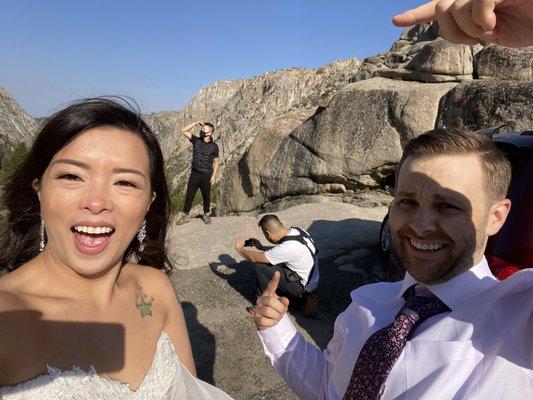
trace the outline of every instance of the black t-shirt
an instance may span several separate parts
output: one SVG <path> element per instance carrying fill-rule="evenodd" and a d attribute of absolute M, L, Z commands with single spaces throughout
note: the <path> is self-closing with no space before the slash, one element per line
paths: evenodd
<path fill-rule="evenodd" d="M 219 157 L 219 148 L 217 144 L 212 139 L 207 143 L 200 139 L 199 137 L 192 135 L 190 141 L 193 145 L 193 149 L 192 170 L 195 171 L 205 173 L 211 173 L 213 168 L 213 159 Z"/>

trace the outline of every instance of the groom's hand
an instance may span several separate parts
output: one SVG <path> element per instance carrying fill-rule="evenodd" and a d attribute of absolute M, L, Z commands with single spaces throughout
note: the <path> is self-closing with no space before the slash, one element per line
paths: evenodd
<path fill-rule="evenodd" d="M 257 300 L 257 304 L 255 308 L 254 321 L 259 330 L 264 330 L 276 325 L 287 311 L 289 304 L 289 300 L 284 297 L 277 297 L 276 292 L 280 278 L 280 274 L 277 270 L 274 274 L 262 296 Z"/>

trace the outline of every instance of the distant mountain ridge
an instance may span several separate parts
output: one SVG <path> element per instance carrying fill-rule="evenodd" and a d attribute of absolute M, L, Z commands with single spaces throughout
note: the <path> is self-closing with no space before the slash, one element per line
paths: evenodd
<path fill-rule="evenodd" d="M 1 155 L 8 151 L 12 150 L 14 145 L 21 142 L 29 143 L 35 134 L 37 127 L 36 121 L 23 110 L 20 106 L 6 90 L 0 87 L 0 148 L 1 146 L 0 158 L 1 162 Z"/>

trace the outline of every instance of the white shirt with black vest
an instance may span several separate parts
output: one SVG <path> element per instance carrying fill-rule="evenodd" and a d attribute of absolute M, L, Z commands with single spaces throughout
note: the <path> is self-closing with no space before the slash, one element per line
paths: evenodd
<path fill-rule="evenodd" d="M 300 282 L 307 292 L 312 292 L 318 286 L 319 276 L 318 259 L 311 254 L 311 251 L 316 254 L 316 249 L 312 241 L 304 237 L 307 246 L 295 240 L 288 240 L 275 246 L 269 250 L 267 250 L 264 254 L 269 263 L 273 265 L 285 263 L 288 268 L 297 273 L 300 278 Z M 297 229 L 291 228 L 286 236 L 299 236 L 300 234 Z M 310 279 L 310 274 L 314 264 L 317 264 Z M 307 231 L 301 229 L 308 235 Z"/>

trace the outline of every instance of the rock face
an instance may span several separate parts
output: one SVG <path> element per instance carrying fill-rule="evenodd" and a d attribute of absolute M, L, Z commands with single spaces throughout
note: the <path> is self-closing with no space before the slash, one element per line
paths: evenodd
<path fill-rule="evenodd" d="M 439 100 L 456 85 L 452 83 L 433 84 L 405 82 L 380 78 L 374 78 L 347 85 L 341 89 L 326 108 L 319 108 L 316 113 L 291 132 L 273 134 L 271 127 L 260 131 L 246 154 L 226 168 L 221 182 L 218 210 L 222 214 L 236 211 L 248 211 L 267 206 L 270 202 L 289 196 L 313 195 L 321 192 L 342 193 L 368 187 L 379 187 L 378 181 L 400 160 L 403 145 L 418 133 L 432 129 L 437 116 Z M 289 130 L 291 124 L 284 124 Z"/>
<path fill-rule="evenodd" d="M 0 87 L 0 145 L 3 150 L 11 147 L 15 144 L 21 142 L 29 142 L 35 133 L 37 125 L 34 119 L 28 115 L 12 97 L 4 89 Z"/>
<path fill-rule="evenodd" d="M 459 85 L 449 92 L 443 100 L 441 112 L 439 118 L 439 125 L 451 128 L 477 130 L 487 127 L 505 124 L 508 131 L 518 131 L 532 129 L 533 125 L 533 82 L 508 82 L 486 81 L 479 80 Z"/>
<path fill-rule="evenodd" d="M 509 80 L 516 81 L 529 81 L 533 80 L 533 46 L 522 48 L 509 48 L 493 45 L 486 47 L 478 53 L 475 58 L 475 68 L 477 75 L 480 79 Z"/>
<path fill-rule="evenodd" d="M 218 212 L 222 214 L 256 211 L 275 211 L 287 206 L 307 201 L 322 201 L 321 194 L 344 196 L 348 193 L 380 187 L 383 183 L 383 178 L 399 160 L 404 145 L 412 138 L 437 126 L 475 130 L 506 123 L 508 132 L 533 128 L 533 96 L 531 84 L 531 48 L 509 49 L 498 46 L 470 46 L 453 44 L 436 37 L 433 26 L 421 25 L 405 31 L 389 52 L 365 59 L 351 78 L 352 83 L 339 89 L 328 103 L 320 105 L 312 117 L 305 120 L 291 132 L 286 131 L 294 125 L 287 123 L 284 130 L 274 132 L 268 124 L 260 130 L 246 152 L 229 163 L 219 185 Z"/>
<path fill-rule="evenodd" d="M 194 97 L 184 109 L 178 112 L 168 112 L 153 114 L 145 118 L 158 135 L 161 141 L 164 153 L 173 172 L 175 181 L 182 181 L 188 172 L 191 156 L 191 147 L 187 140 L 180 133 L 181 128 L 197 120 L 209 121 L 215 125 L 215 139 L 220 147 L 222 166 L 232 159 L 239 158 L 248 148 L 258 133 L 263 127 L 275 122 L 277 118 L 289 113 L 291 121 L 298 115 L 308 115 L 308 109 L 315 109 L 321 104 L 325 104 L 337 90 L 349 82 L 360 65 L 360 61 L 351 59 L 343 61 L 338 61 L 318 69 L 288 69 L 266 74 L 246 80 L 238 80 L 217 82 L 204 88 Z"/>

